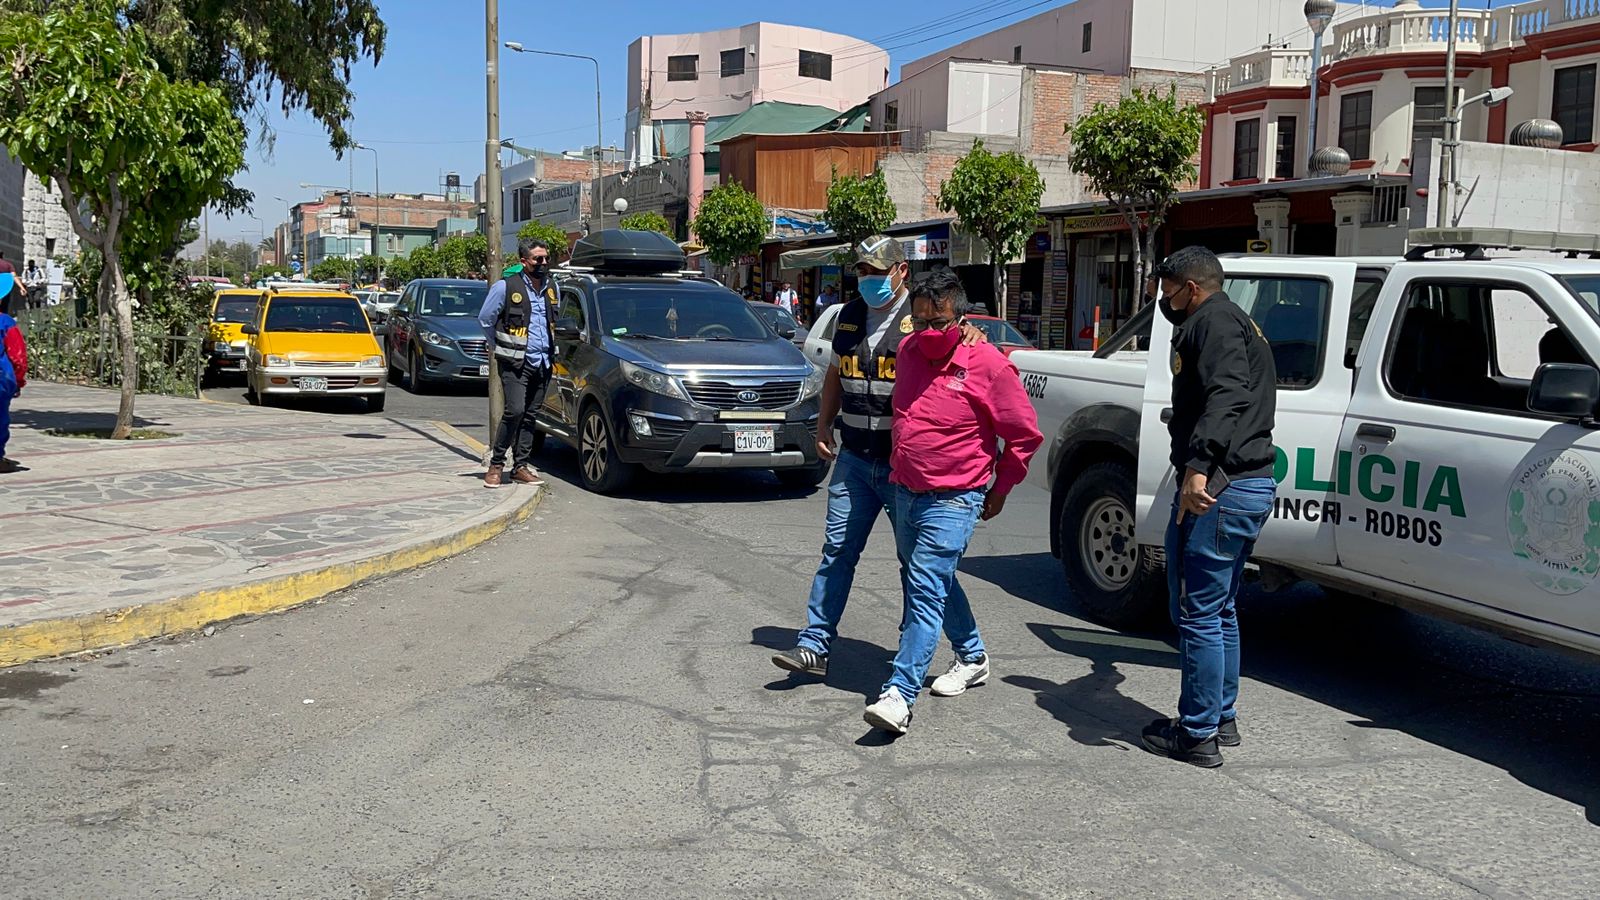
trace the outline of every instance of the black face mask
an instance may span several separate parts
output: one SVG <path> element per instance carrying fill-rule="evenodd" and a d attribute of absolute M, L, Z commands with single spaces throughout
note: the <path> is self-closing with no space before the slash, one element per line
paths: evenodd
<path fill-rule="evenodd" d="M 1157 303 L 1159 310 L 1165 318 L 1175 326 L 1182 325 L 1188 316 L 1188 311 L 1180 311 L 1173 309 L 1169 302 L 1170 298 L 1164 295 L 1158 298 Z"/>
<path fill-rule="evenodd" d="M 548 272 L 548 263 L 544 260 L 531 264 L 528 268 L 531 274 L 536 277 L 542 277 Z"/>

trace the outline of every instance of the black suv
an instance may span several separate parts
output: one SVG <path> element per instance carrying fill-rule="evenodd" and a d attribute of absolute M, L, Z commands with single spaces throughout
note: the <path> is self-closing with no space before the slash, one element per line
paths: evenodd
<path fill-rule="evenodd" d="M 554 270 L 560 297 L 555 326 L 558 353 L 545 403 L 538 420 L 540 430 L 579 450 L 580 479 L 585 489 L 604 493 L 619 490 L 639 467 L 654 472 L 740 468 L 770 469 L 785 483 L 811 486 L 821 482 L 829 470 L 815 450 L 822 375 L 792 343 L 777 336 L 736 293 L 695 273 L 683 272 L 684 252 L 666 236 L 646 231 L 606 230 L 578 241 L 570 264 Z"/>

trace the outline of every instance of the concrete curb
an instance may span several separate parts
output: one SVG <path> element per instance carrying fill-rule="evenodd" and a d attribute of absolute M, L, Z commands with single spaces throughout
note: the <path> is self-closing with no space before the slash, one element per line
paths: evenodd
<path fill-rule="evenodd" d="M 528 518 L 546 493 L 541 487 L 509 509 L 446 534 L 421 539 L 409 545 L 368 558 L 332 564 L 218 589 L 206 590 L 149 603 L 0 628 L 0 668 L 84 652 L 125 646 L 144 640 L 191 631 L 231 619 L 285 610 L 372 579 L 387 576 L 459 554 L 487 541 Z"/>

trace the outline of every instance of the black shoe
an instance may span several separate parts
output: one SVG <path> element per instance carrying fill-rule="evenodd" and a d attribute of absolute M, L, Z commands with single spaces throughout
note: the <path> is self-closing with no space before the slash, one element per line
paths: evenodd
<path fill-rule="evenodd" d="M 1220 721 L 1216 737 L 1217 743 L 1223 747 L 1238 747 L 1242 743 L 1236 719 Z"/>
<path fill-rule="evenodd" d="M 1142 731 L 1142 744 L 1150 752 L 1201 767 L 1210 768 L 1221 766 L 1223 762 L 1216 735 L 1197 741 L 1171 719 L 1158 719 Z"/>
<path fill-rule="evenodd" d="M 790 671 L 820 677 L 826 677 L 828 664 L 827 657 L 805 647 L 797 647 L 793 649 L 774 654 L 771 658 L 773 663 L 780 668 Z"/>

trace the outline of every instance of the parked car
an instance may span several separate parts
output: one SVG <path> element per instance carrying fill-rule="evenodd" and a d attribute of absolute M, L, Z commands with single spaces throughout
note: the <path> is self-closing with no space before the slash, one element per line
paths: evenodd
<path fill-rule="evenodd" d="M 384 322 L 399 300 L 400 292 L 383 291 L 372 289 L 361 289 L 353 292 L 368 314 L 369 318 L 376 324 Z"/>
<path fill-rule="evenodd" d="M 1007 321 L 994 317 L 982 315 L 967 315 L 966 320 L 984 332 L 989 341 L 1009 357 L 1014 351 L 1036 349 L 1034 344 Z"/>
<path fill-rule="evenodd" d="M 684 253 L 672 240 L 654 232 L 609 230 L 590 235 L 576 244 L 570 266 L 555 270 L 560 299 L 555 326 L 558 355 L 538 428 L 579 451 L 579 478 L 585 489 L 605 493 L 621 489 L 637 469 L 662 472 L 751 468 L 772 470 L 785 483 L 816 485 L 828 475 L 828 464 L 817 457 L 816 432 L 823 370 L 809 364 L 795 344 L 778 336 L 738 294 L 697 274 L 684 272 Z"/>
<path fill-rule="evenodd" d="M 486 381 L 489 374 L 489 340 L 477 319 L 489 289 L 485 282 L 460 279 L 429 278 L 412 281 L 401 291 L 399 299 L 387 316 L 387 362 L 391 380 L 398 380 L 400 372 L 406 373 L 408 387 L 412 393 L 424 393 L 434 384 Z"/>
<path fill-rule="evenodd" d="M 214 378 L 224 373 L 244 374 L 248 369 L 247 354 L 248 341 L 243 331 L 245 326 L 255 321 L 263 290 L 224 287 L 213 296 L 207 339 L 207 378 Z"/>
<path fill-rule="evenodd" d="M 753 310 L 777 335 L 794 343 L 803 348 L 809 333 L 805 326 L 799 323 L 789 311 L 775 304 L 762 301 L 749 301 Z"/>
<path fill-rule="evenodd" d="M 288 287 L 266 291 L 259 302 L 256 321 L 242 328 L 247 340 L 247 400 L 264 406 L 292 396 L 355 396 L 364 398 L 370 412 L 384 410 L 387 378 L 381 349 L 370 323 L 357 300 L 351 294 L 323 289 Z"/>
<path fill-rule="evenodd" d="M 1277 499 L 1252 558 L 1269 590 L 1303 580 L 1322 585 L 1338 603 L 1358 595 L 1542 642 L 1600 655 L 1600 474 L 1600 446 L 1595 440 L 1600 395 L 1600 259 L 1426 258 L 1435 246 L 1480 253 L 1514 237 L 1519 245 L 1591 252 L 1595 236 L 1469 229 L 1414 230 L 1407 259 L 1372 260 L 1263 255 L 1223 259 L 1225 293 L 1254 319 L 1271 346 L 1277 374 Z M 1116 626 L 1152 622 L 1168 608 L 1161 542 L 1175 491 L 1166 425 L 1172 390 L 1171 324 L 1150 305 L 1095 352 L 1020 352 L 1014 357 L 1049 445 L 1028 478 L 1052 493 L 1049 547 L 1060 558 L 1071 597 L 1095 616 Z"/>

